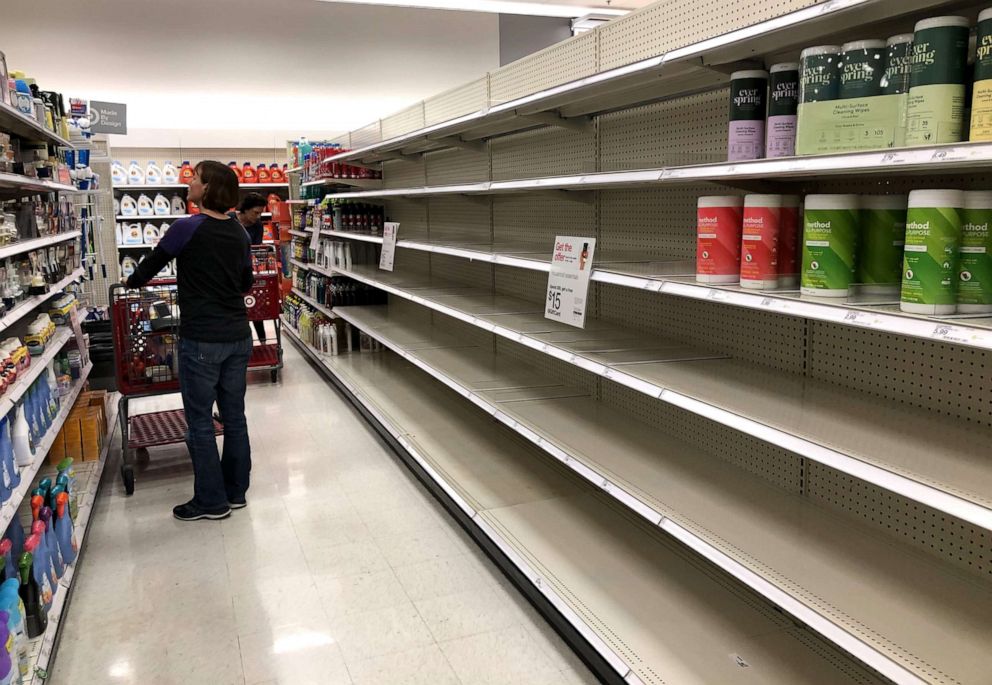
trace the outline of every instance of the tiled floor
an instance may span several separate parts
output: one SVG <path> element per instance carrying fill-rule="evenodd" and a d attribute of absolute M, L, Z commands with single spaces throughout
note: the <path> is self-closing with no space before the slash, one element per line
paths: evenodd
<path fill-rule="evenodd" d="M 249 507 L 220 522 L 177 523 L 170 508 L 191 496 L 191 473 L 184 447 L 153 449 L 151 460 L 139 473 L 135 496 L 126 499 L 113 463 L 98 501 L 51 681 L 57 685 L 136 683 L 144 685 L 380 684 L 391 685 L 559 685 L 596 682 L 586 669 L 349 407 L 287 342 L 287 365 L 280 384 L 252 383 L 248 399 L 254 458 Z M 150 401 L 153 406 L 177 406 L 178 396 Z M 149 401 L 131 410 L 150 411 Z"/>

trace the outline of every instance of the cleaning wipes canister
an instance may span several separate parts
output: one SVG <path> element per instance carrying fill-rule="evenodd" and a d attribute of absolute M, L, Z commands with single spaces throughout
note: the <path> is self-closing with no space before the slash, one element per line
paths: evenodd
<path fill-rule="evenodd" d="M 840 99 L 872 97 L 881 95 L 886 53 L 886 42 L 881 40 L 861 40 L 843 44 L 842 51 L 841 83 L 839 93 Z"/>
<path fill-rule="evenodd" d="M 857 195 L 845 194 L 814 194 L 806 196 L 803 223 L 803 253 L 802 260 L 801 293 L 805 295 L 828 297 L 847 297 L 854 275 L 859 227 L 859 199 Z"/>
<path fill-rule="evenodd" d="M 899 293 L 905 239 L 907 195 L 871 195 L 861 197 L 860 220 L 860 238 L 856 264 L 855 280 L 863 285 L 865 293 L 895 295 Z"/>
<path fill-rule="evenodd" d="M 747 70 L 732 72 L 730 87 L 730 106 L 728 144 L 728 161 L 736 161 L 758 159 L 763 156 L 765 145 L 765 128 L 768 73 L 762 70 Z"/>
<path fill-rule="evenodd" d="M 900 147 L 905 145 L 908 94 L 910 86 L 913 34 L 900 34 L 888 38 L 886 42 L 887 48 L 885 66 L 882 82 L 882 94 L 887 95 L 899 95 L 898 100 L 894 134 L 893 139 L 894 146 Z"/>
<path fill-rule="evenodd" d="M 802 230 L 801 217 L 801 198 L 797 195 L 782 195 L 778 244 L 778 287 L 785 289 L 796 288 L 799 284 L 799 265 L 801 261 L 800 246 L 800 234 Z"/>
<path fill-rule="evenodd" d="M 992 8 L 982 10 L 978 17 L 971 118 L 970 123 L 970 141 L 992 141 Z"/>
<path fill-rule="evenodd" d="M 758 194 L 745 195 L 742 225 L 742 238 L 740 284 L 742 288 L 757 289 L 776 289 L 778 285 L 778 270 L 777 257 L 782 197 L 778 195 Z"/>
<path fill-rule="evenodd" d="M 841 47 L 834 45 L 826 45 L 807 48 L 801 52 L 800 65 L 800 103 L 829 101 L 838 99 L 840 90 L 841 60 Z"/>
<path fill-rule="evenodd" d="M 963 313 L 992 313 L 992 232 L 989 227 L 992 222 L 992 191 L 972 191 L 964 193 L 964 205 L 962 213 L 962 233 L 958 269 L 959 277 L 957 297 L 957 311 Z"/>
<path fill-rule="evenodd" d="M 740 279 L 740 265 L 741 233 L 744 198 L 737 196 L 701 196 L 697 202 L 697 238 L 696 281 L 704 283 L 737 283 Z"/>
<path fill-rule="evenodd" d="M 910 87 L 907 108 L 906 145 L 928 145 L 957 142 L 963 139 L 963 111 L 965 107 L 965 83 L 967 76 L 967 53 L 969 38 L 969 22 L 965 17 L 945 16 L 922 20 L 916 24 L 912 49 Z"/>
<path fill-rule="evenodd" d="M 919 314 L 953 314 L 956 309 L 957 264 L 960 245 L 964 192 L 957 190 L 915 190 L 909 193 L 900 303 L 901 311 Z"/>
<path fill-rule="evenodd" d="M 795 154 L 797 111 L 799 96 L 799 63 L 780 63 L 772 66 L 769 71 L 768 114 L 765 135 L 766 139 L 765 156 L 771 158 L 792 156 Z"/>

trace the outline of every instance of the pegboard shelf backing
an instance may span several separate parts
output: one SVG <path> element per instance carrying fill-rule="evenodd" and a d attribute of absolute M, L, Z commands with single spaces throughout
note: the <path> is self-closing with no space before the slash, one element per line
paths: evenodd
<path fill-rule="evenodd" d="M 390 293 L 390 324 L 356 308 L 341 315 L 490 415 L 626 508 L 631 524 L 658 526 L 697 562 L 729 572 L 728 584 L 762 596 L 837 648 L 896 682 L 982 683 L 992 668 L 986 649 L 992 628 L 992 318 L 942 318 L 902 315 L 896 302 L 854 297 L 826 302 L 790 292 L 747 292 L 735 286 L 708 286 L 694 281 L 696 201 L 701 195 L 755 192 L 895 194 L 923 188 L 992 188 L 992 144 L 982 143 L 727 164 L 728 72 L 748 58 L 793 61 L 802 47 L 903 33 L 920 17 L 960 13 L 974 19 L 980 4 L 937 0 L 701 0 L 662 0 L 589 33 L 526 58 L 349 135 L 357 159 L 383 159 L 384 191 L 341 193 L 359 201 L 383 201 L 388 219 L 401 222 L 395 273 L 358 263 L 342 273 Z M 597 239 L 585 329 L 561 326 L 544 318 L 549 248 L 557 234 Z M 512 538 L 519 520 L 496 514 L 486 524 Z M 559 588 L 579 602 L 596 590 L 574 579 Z M 437 345 L 405 348 L 405 342 L 427 333 Z M 588 520 L 562 508 L 563 528 Z M 522 376 L 544 385 L 539 397 L 527 383 L 506 384 Z M 572 117 L 568 123 L 527 115 L 547 112 Z M 440 344 L 445 335 L 458 341 L 457 349 Z M 626 68 L 597 82 L 591 75 Z M 638 670 L 640 683 L 661 682 Z"/>

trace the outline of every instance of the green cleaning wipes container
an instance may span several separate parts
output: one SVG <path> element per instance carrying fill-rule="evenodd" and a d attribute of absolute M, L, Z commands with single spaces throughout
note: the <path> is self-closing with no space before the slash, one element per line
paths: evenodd
<path fill-rule="evenodd" d="M 957 297 L 957 311 L 963 313 L 992 313 L 992 232 L 989 227 L 992 222 L 992 191 L 973 191 L 964 193 L 964 206 L 962 214 L 962 233 L 958 269 L 959 277 Z"/>
<path fill-rule="evenodd" d="M 953 314 L 956 309 L 957 264 L 960 245 L 964 192 L 957 190 L 915 190 L 909 193 L 903 266 L 900 307 L 902 311 L 920 314 Z"/>
<path fill-rule="evenodd" d="M 865 293 L 895 295 L 899 294 L 905 237 L 907 205 L 907 195 L 872 195 L 861 197 L 860 220 L 860 237 L 856 268 L 855 280 L 863 285 Z"/>
<path fill-rule="evenodd" d="M 854 276 L 859 230 L 859 196 L 849 194 L 814 194 L 806 196 L 803 220 L 801 291 L 803 295 L 831 297 L 847 297 Z"/>
<path fill-rule="evenodd" d="M 909 97 L 907 107 L 907 145 L 929 145 L 962 141 L 964 134 L 965 85 L 968 75 L 969 22 L 965 17 L 945 16 L 927 19 L 917 22 L 914 35 Z"/>

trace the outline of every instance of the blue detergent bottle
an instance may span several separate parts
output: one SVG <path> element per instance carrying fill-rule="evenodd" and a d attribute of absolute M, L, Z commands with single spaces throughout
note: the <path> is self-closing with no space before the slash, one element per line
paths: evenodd
<path fill-rule="evenodd" d="M 5 482 L 9 482 L 9 488 L 11 492 L 17 489 L 20 485 L 21 480 L 20 471 L 14 456 L 12 434 L 11 435 L 12 423 L 7 416 L 0 420 L 0 467 L 3 471 L 3 477 Z"/>
<path fill-rule="evenodd" d="M 26 629 L 25 608 L 19 594 L 19 579 L 14 577 L 5 581 L 0 587 L 0 611 L 7 611 L 10 617 L 8 626 L 14 638 L 14 645 L 16 653 L 16 661 L 22 681 L 26 681 L 30 667 L 30 651 Z"/>
<path fill-rule="evenodd" d="M 55 526 L 56 536 L 66 565 L 74 563 L 78 553 L 78 542 L 74 533 L 74 523 L 70 513 L 69 503 L 70 499 L 68 493 L 62 492 L 56 496 L 57 503 L 55 514 Z"/>
<path fill-rule="evenodd" d="M 34 548 L 30 550 L 34 556 L 34 565 L 44 576 L 43 590 L 47 588 L 46 608 L 50 608 L 53 596 L 57 590 L 58 578 L 53 561 L 49 552 L 48 545 L 45 535 L 45 524 L 40 520 L 34 522 L 31 529 L 32 534 L 26 543 L 26 550 L 34 537 L 38 541 Z"/>
<path fill-rule="evenodd" d="M 56 574 L 57 578 L 62 578 L 65 571 L 65 562 L 62 556 L 61 549 L 56 536 L 54 525 L 54 513 L 52 508 L 46 506 L 41 508 L 39 516 L 39 521 L 45 525 L 45 531 L 44 540 L 47 546 L 47 550 Z"/>
<path fill-rule="evenodd" d="M 18 517 L 15 516 L 2 537 L 11 541 L 11 553 L 16 564 L 24 550 L 24 545 L 26 537 L 24 529 L 20 522 Z"/>

